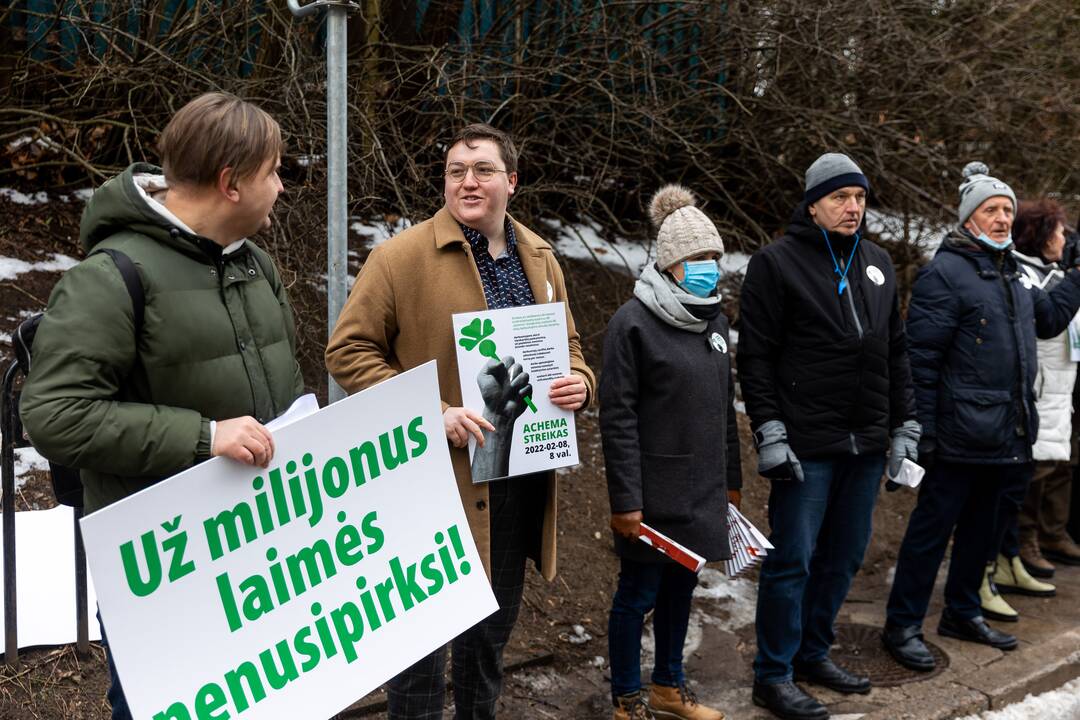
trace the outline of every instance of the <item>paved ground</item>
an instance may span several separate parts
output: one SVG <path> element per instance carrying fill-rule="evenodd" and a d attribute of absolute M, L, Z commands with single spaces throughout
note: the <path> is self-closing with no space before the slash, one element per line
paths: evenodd
<path fill-rule="evenodd" d="M 1006 597 L 1021 614 L 1019 623 L 1000 623 L 996 626 L 1019 636 L 1019 649 L 1006 653 L 987 647 L 940 637 L 935 631 L 941 609 L 941 585 L 940 581 L 925 625 L 928 640 L 946 651 L 951 665 L 939 675 L 895 687 L 875 688 L 870 694 L 852 699 L 815 686 L 803 686 L 828 705 L 834 718 L 847 717 L 868 720 L 939 720 L 1001 707 L 1020 700 L 1028 693 L 1039 693 L 1059 686 L 1080 674 L 1080 568 L 1059 568 L 1057 575 L 1058 597 L 1045 599 L 1014 596 Z M 751 674 L 748 665 L 722 661 L 731 654 L 733 633 L 715 630 L 707 633 L 696 653 L 689 658 L 688 669 L 700 680 L 699 694 L 737 720 L 753 720 L 772 717 L 750 703 Z M 837 621 L 880 627 L 884 620 L 885 582 L 872 584 L 866 581 L 857 584 Z"/>
<path fill-rule="evenodd" d="M 1008 596 L 1009 600 L 1022 615 L 1019 623 L 997 625 L 1019 636 L 1020 648 L 1010 653 L 940 637 L 935 631 L 941 608 L 941 575 L 927 622 L 927 639 L 946 652 L 950 664 L 943 672 L 892 687 L 877 687 L 867 696 L 846 697 L 812 685 L 803 686 L 828 705 L 835 720 L 942 720 L 999 708 L 1023 699 L 1026 694 L 1046 692 L 1080 675 L 1080 568 L 1060 568 L 1057 575 L 1058 597 L 1047 599 Z M 707 579 L 709 586 L 695 602 L 695 615 L 688 644 L 687 669 L 702 700 L 725 711 L 731 720 L 764 720 L 773 716 L 753 706 L 750 696 L 752 677 L 750 666 L 754 651 L 752 616 L 754 582 L 738 580 L 734 589 L 722 587 L 732 582 L 714 575 Z M 608 718 L 607 669 L 599 656 L 594 664 L 560 672 L 543 667 L 518 671 L 507 682 L 501 716 L 531 718 Z M 833 654 L 843 653 L 869 663 L 883 659 L 875 630 L 883 624 L 885 598 L 889 587 L 887 573 L 859 576 L 837 623 L 854 626 L 862 643 L 837 647 Z M 596 655 L 606 656 L 605 638 L 594 639 Z M 880 666 L 889 669 L 889 660 Z"/>

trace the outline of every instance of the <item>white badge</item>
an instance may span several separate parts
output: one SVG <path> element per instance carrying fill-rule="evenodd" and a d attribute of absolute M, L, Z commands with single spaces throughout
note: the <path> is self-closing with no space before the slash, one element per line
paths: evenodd
<path fill-rule="evenodd" d="M 877 267 L 873 265 L 867 265 L 866 272 L 867 276 L 875 285 L 880 286 L 884 285 L 885 280 L 883 272 Z"/>
<path fill-rule="evenodd" d="M 709 336 L 709 342 L 713 349 L 721 353 L 726 353 L 728 349 L 727 344 L 723 336 L 715 332 Z"/>
<path fill-rule="evenodd" d="M 1019 276 L 1019 280 L 1023 287 L 1028 290 L 1031 290 L 1033 286 L 1033 283 L 1030 277 L 1029 278 L 1026 274 L 1022 274 Z"/>

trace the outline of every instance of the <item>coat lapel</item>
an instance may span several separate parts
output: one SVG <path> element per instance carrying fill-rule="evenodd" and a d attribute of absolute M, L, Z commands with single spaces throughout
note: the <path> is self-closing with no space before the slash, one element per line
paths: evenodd
<path fill-rule="evenodd" d="M 534 298 L 537 304 L 541 304 L 555 301 L 554 292 L 554 287 L 548 278 L 547 265 L 542 253 L 542 247 L 550 247 L 541 239 L 511 217 L 516 235 L 518 255 Z"/>

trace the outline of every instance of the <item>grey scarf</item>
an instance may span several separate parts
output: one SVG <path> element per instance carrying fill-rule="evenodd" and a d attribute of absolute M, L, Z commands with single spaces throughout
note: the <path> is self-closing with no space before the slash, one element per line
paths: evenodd
<path fill-rule="evenodd" d="M 649 263 L 644 269 L 634 288 L 634 294 L 649 310 L 666 323 L 676 328 L 690 332 L 700 333 L 704 332 L 708 324 L 707 320 L 697 318 L 685 308 L 683 304 L 696 305 L 711 305 L 720 302 L 719 295 L 706 298 L 701 298 L 686 292 L 681 288 L 668 276 L 657 270 L 654 264 Z"/>

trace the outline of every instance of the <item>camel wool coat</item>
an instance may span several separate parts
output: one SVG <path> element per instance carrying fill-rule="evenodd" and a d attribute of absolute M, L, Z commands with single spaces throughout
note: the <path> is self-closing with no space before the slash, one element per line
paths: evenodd
<path fill-rule="evenodd" d="M 487 309 L 482 283 L 471 249 L 456 220 L 444 206 L 431 218 L 410 228 L 374 249 L 361 269 L 328 344 L 324 360 L 331 375 L 349 393 L 355 393 L 433 359 L 437 361 L 442 408 L 462 405 L 451 315 Z M 518 255 L 536 302 L 568 302 L 563 275 L 550 244 L 511 218 L 516 234 Z M 479 553 L 490 577 L 490 525 L 487 483 L 472 484 L 468 449 L 450 447 L 450 454 L 463 506 Z M 540 573 L 549 581 L 556 573 L 557 485 L 555 472 L 550 472 L 541 541 Z M 590 402 L 595 394 L 595 377 L 585 362 L 569 304 L 566 308 L 571 371 L 584 377 Z"/>

